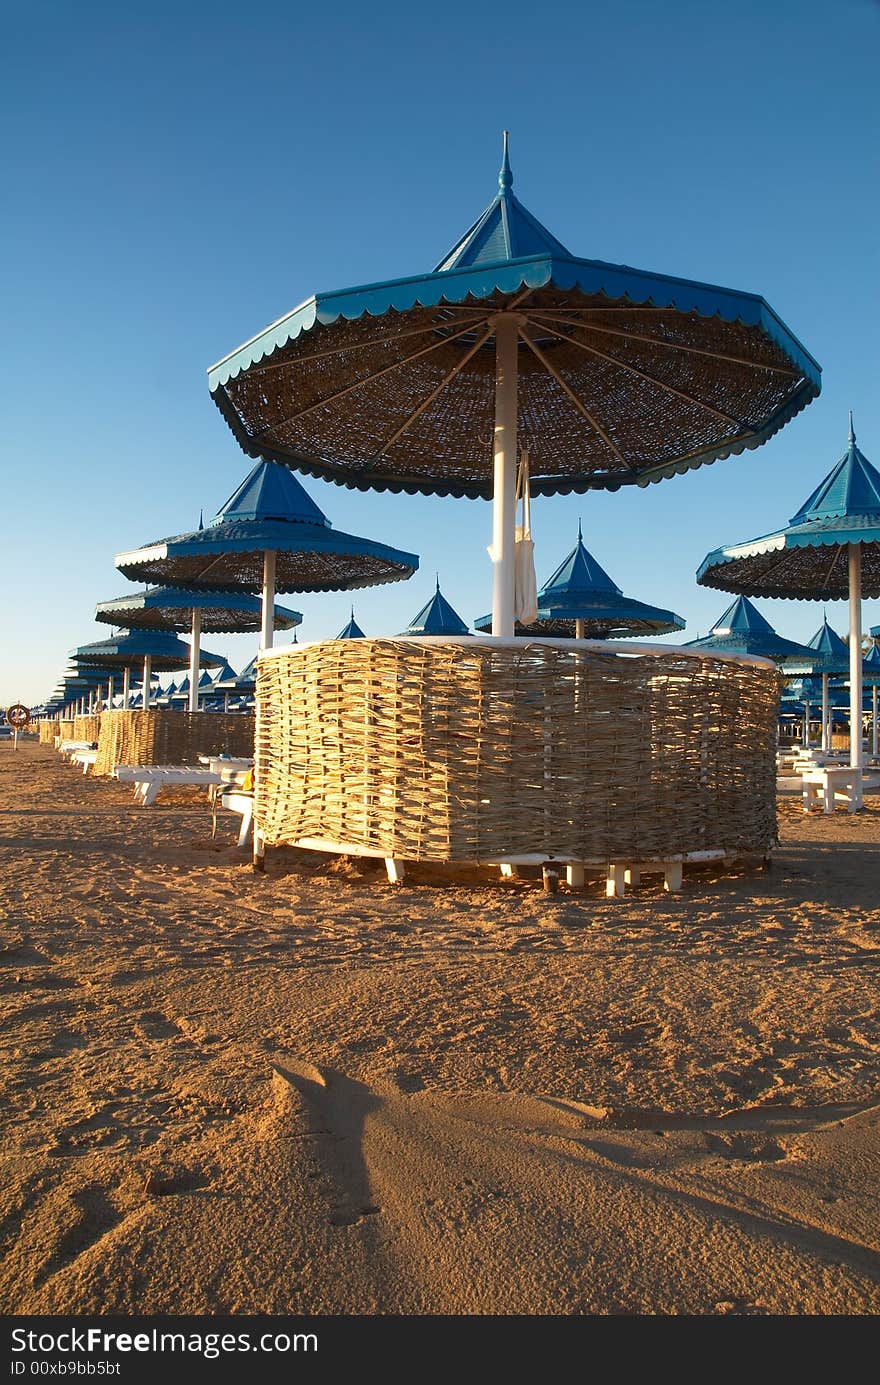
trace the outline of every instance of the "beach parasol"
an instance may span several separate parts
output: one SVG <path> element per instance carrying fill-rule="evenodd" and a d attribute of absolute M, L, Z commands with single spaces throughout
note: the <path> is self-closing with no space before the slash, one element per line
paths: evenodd
<path fill-rule="evenodd" d="M 350 619 L 337 636 L 336 639 L 348 639 L 365 638 L 364 633 L 355 620 L 353 605 L 351 611 Z"/>
<path fill-rule="evenodd" d="M 261 646 L 268 649 L 273 644 L 272 614 L 276 590 L 294 592 L 319 592 L 354 589 L 406 579 L 418 568 L 418 557 L 370 540 L 333 530 L 327 518 L 288 469 L 270 462 L 258 463 L 209 526 L 117 555 L 116 566 L 129 578 L 199 590 L 262 592 L 263 612 Z"/>
<path fill-rule="evenodd" d="M 102 641 L 81 647 L 75 651 L 73 656 L 79 664 L 103 664 L 129 673 L 132 668 L 143 665 L 143 706 L 149 708 L 151 681 L 153 672 L 172 671 L 189 668 L 191 654 L 190 647 L 170 632 L 151 631 L 133 631 Z M 223 658 L 203 649 L 199 653 L 200 666 L 219 666 L 224 662 Z M 124 696 L 126 704 L 128 699 L 128 685 L 126 681 Z"/>
<path fill-rule="evenodd" d="M 797 657 L 808 660 L 810 652 L 806 646 L 779 636 L 767 620 L 746 597 L 739 597 L 725 610 L 705 637 L 690 642 L 684 647 L 715 648 L 731 652 L 768 658 L 778 662 Z"/>
<path fill-rule="evenodd" d="M 202 633 L 237 633 L 260 629 L 262 605 L 259 598 L 246 592 L 200 592 L 168 587 L 156 587 L 124 597 L 97 603 L 95 620 L 130 629 L 150 629 L 189 632 L 191 636 L 189 673 L 186 687 L 190 690 L 189 710 L 198 711 L 195 673 L 199 665 L 199 652 Z M 274 608 L 274 629 L 293 629 L 302 622 L 301 613 L 276 604 Z"/>
<path fill-rule="evenodd" d="M 861 596 L 880 596 L 880 475 L 858 448 L 851 413 L 848 445 L 842 458 L 803 504 L 785 528 L 743 544 L 724 547 L 706 556 L 697 573 L 698 583 L 745 595 L 824 600 L 849 598 L 849 660 L 851 708 L 851 767 L 862 768 L 863 758 L 861 727 L 862 687 Z"/>
<path fill-rule="evenodd" d="M 493 635 L 514 634 L 515 487 L 519 448 L 529 453 L 532 495 L 647 485 L 763 444 L 820 392 L 820 368 L 761 296 L 573 256 L 514 196 L 506 135 L 497 196 L 431 273 L 312 296 L 209 369 L 210 392 L 244 452 L 356 489 L 493 498 Z"/>
<path fill-rule="evenodd" d="M 468 627 L 441 593 L 438 576 L 437 578 L 435 592 L 426 604 L 420 609 L 406 629 L 399 633 L 404 636 L 420 635 L 425 636 L 461 636 L 470 634 Z"/>
<path fill-rule="evenodd" d="M 823 617 L 823 623 L 808 643 L 809 654 L 805 657 L 794 657 L 785 661 L 786 671 L 806 675 L 821 675 L 822 697 L 822 750 L 830 749 L 829 714 L 829 677 L 846 674 L 850 667 L 849 649 L 846 643 L 828 624 L 827 619 Z"/>
<path fill-rule="evenodd" d="M 516 624 L 515 634 L 604 639 L 660 634 L 684 628 L 685 622 L 673 612 L 654 607 L 626 597 L 584 546 L 579 523 L 577 545 L 547 581 L 537 596 L 538 613 L 536 620 L 527 626 Z M 486 615 L 475 621 L 475 628 L 480 632 L 492 630 L 492 616 Z"/>

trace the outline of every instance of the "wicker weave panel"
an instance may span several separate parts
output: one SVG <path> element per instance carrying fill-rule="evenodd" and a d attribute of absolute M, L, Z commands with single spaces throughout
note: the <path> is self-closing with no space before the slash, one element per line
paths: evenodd
<path fill-rule="evenodd" d="M 73 718 L 65 718 L 59 720 L 57 724 L 57 732 L 60 736 L 62 740 L 70 740 L 74 739 L 74 732 L 75 722 Z"/>
<path fill-rule="evenodd" d="M 39 723 L 39 743 L 44 744 L 53 745 L 55 737 L 60 734 L 60 725 L 59 721 L 55 719 L 49 720 L 41 720 Z"/>
<path fill-rule="evenodd" d="M 252 756 L 254 752 L 254 717 L 249 715 L 205 712 L 195 713 L 151 709 L 147 711 L 106 711 L 101 718 L 97 760 L 94 769 L 95 775 L 111 775 L 115 765 L 196 764 L 200 754 L 228 754 L 234 756 Z"/>
<path fill-rule="evenodd" d="M 99 737 L 100 715 L 78 716 L 74 719 L 74 732 L 73 739 L 97 743 Z"/>
<path fill-rule="evenodd" d="M 257 686 L 257 823 L 270 845 L 315 837 L 416 861 L 478 861 L 535 853 L 575 860 L 652 859 L 700 850 L 765 851 L 775 839 L 775 744 L 780 678 L 773 669 L 699 656 L 624 657 L 536 642 L 514 649 L 483 644 L 367 640 L 327 642 L 290 650 L 259 662 Z"/>

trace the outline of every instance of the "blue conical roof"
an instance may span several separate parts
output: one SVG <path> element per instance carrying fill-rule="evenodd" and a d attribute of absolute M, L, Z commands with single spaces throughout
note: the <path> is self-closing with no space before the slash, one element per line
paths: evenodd
<path fill-rule="evenodd" d="M 256 465 L 214 518 L 212 525 L 228 522 L 252 520 L 281 520 L 330 526 L 330 522 L 287 467 L 277 463 L 262 461 Z"/>
<path fill-rule="evenodd" d="M 352 607 L 350 621 L 345 625 L 336 638 L 341 639 L 365 638 L 364 633 L 357 623 L 354 617 L 354 611 Z"/>
<path fill-rule="evenodd" d="M 216 672 L 211 680 L 212 685 L 216 688 L 224 684 L 229 687 L 233 685 L 237 675 L 228 662 L 224 660 L 222 667 Z"/>
<path fill-rule="evenodd" d="M 739 597 L 728 607 L 711 629 L 711 635 L 718 636 L 741 634 L 775 634 L 773 628 L 766 619 L 746 597 Z"/>
<path fill-rule="evenodd" d="M 863 683 L 868 686 L 874 686 L 880 684 L 880 647 L 873 645 L 863 659 Z"/>
<path fill-rule="evenodd" d="M 848 644 L 828 625 L 827 619 L 823 619 L 822 625 L 813 637 L 808 642 L 810 648 L 816 650 L 820 657 L 845 661 L 848 668 L 849 658 Z"/>
<path fill-rule="evenodd" d="M 845 454 L 810 496 L 790 522 L 794 525 L 807 521 L 834 519 L 867 514 L 880 514 L 880 474 L 857 447 L 852 417 L 850 413 L 849 445 Z"/>
<path fill-rule="evenodd" d="M 499 172 L 499 192 L 481 215 L 435 268 L 435 272 L 458 270 L 535 255 L 554 255 L 570 258 L 570 253 L 523 205 L 512 193 L 513 177 L 509 161 L 508 136 L 505 130 L 502 167 Z"/>
<path fill-rule="evenodd" d="M 809 664 L 810 653 L 807 647 L 779 636 L 769 622 L 746 597 L 739 597 L 726 609 L 714 624 L 708 636 L 689 642 L 688 647 L 720 650 L 782 661 L 796 660 L 805 667 Z"/>
<path fill-rule="evenodd" d="M 592 556 L 583 544 L 581 530 L 579 525 L 577 545 L 538 592 L 538 605 L 552 598 L 557 605 L 563 597 L 574 598 L 586 593 L 603 592 L 612 592 L 622 595 L 622 591 Z"/>
<path fill-rule="evenodd" d="M 435 592 L 431 598 L 416 615 L 411 623 L 401 634 L 406 635 L 420 635 L 441 636 L 466 635 L 471 634 L 467 626 L 441 593 L 438 579 Z"/>

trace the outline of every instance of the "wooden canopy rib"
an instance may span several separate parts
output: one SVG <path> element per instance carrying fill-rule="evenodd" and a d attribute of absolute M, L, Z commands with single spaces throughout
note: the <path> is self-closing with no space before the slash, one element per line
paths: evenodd
<path fill-rule="evenodd" d="M 473 330 L 473 324 L 469 323 L 467 325 L 449 335 L 394 362 L 368 374 L 357 381 L 296 411 L 292 414 L 271 423 L 253 435 L 254 439 L 260 438 L 272 431 L 352 393 L 362 387 L 408 364 L 413 361 L 442 348 Z"/>
<path fill-rule="evenodd" d="M 591 331 L 645 343 L 655 347 L 661 347 L 744 366 L 754 369 L 765 370 L 797 379 L 803 378 L 801 372 L 789 368 L 767 363 L 754 361 L 729 354 L 683 344 L 656 337 L 639 334 L 627 330 L 570 318 L 559 318 L 560 323 L 584 331 Z"/>
<path fill-rule="evenodd" d="M 625 468 L 630 471 L 634 470 L 601 426 L 555 368 L 544 353 L 532 339 L 527 327 L 520 326 L 520 334 L 538 360 L 557 382 L 571 402 L 605 443 Z"/>
<path fill-rule="evenodd" d="M 437 330 L 438 324 L 433 320 L 419 327 L 413 327 L 381 337 L 370 338 L 306 355 L 287 357 L 282 361 L 248 367 L 248 376 L 264 374 L 280 370 L 290 366 L 298 366 L 368 348 L 372 348 L 419 335 L 426 335 Z"/>
<path fill-rule="evenodd" d="M 688 403 L 694 404 L 719 419 L 734 425 L 741 430 L 754 431 L 749 425 L 709 405 L 689 394 L 670 385 L 645 371 L 586 344 L 567 334 L 562 332 L 553 323 L 544 323 L 544 329 L 561 339 L 589 354 L 597 356 L 648 382 Z M 529 314 L 529 321 L 541 325 L 544 316 L 535 311 Z"/>
<path fill-rule="evenodd" d="M 465 366 L 474 354 L 484 346 L 492 334 L 492 329 L 488 328 L 480 339 L 475 342 L 435 389 L 423 400 L 391 437 L 384 441 L 375 454 L 374 460 L 377 461 L 386 454 L 424 411 L 451 382 Z"/>

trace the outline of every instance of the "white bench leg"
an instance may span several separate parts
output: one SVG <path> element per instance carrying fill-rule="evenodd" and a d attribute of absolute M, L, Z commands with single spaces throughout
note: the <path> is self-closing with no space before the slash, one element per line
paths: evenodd
<path fill-rule="evenodd" d="M 624 864 L 620 862 L 609 863 L 606 882 L 606 898 L 623 898 L 625 894 Z"/>
<path fill-rule="evenodd" d="M 501 878 L 508 879 L 512 879 L 517 877 L 518 873 L 517 867 L 515 865 L 508 863 L 501 863 L 499 868 Z"/>
<path fill-rule="evenodd" d="M 626 886 L 636 889 L 640 888 L 641 874 L 641 869 L 637 866 L 630 866 L 624 870 L 624 881 Z"/>
<path fill-rule="evenodd" d="M 152 805 L 156 800 L 162 786 L 162 782 L 158 780 L 152 780 L 145 784 L 142 800 L 142 806 L 146 807 Z"/>
<path fill-rule="evenodd" d="M 573 862 L 566 866 L 566 881 L 569 886 L 575 888 L 583 888 L 585 883 L 585 872 L 583 863 L 577 862 Z"/>
<path fill-rule="evenodd" d="M 823 785 L 823 810 L 825 814 L 832 814 L 834 811 L 834 803 L 835 795 L 834 786 L 827 782 Z"/>
<path fill-rule="evenodd" d="M 385 858 L 385 864 L 389 882 L 393 884 L 400 883 L 405 879 L 406 869 L 404 860 L 396 858 Z"/>
<path fill-rule="evenodd" d="M 246 846 L 250 834 L 253 817 L 253 805 L 251 802 L 244 810 L 242 814 L 242 822 L 237 844 L 240 848 Z"/>
<path fill-rule="evenodd" d="M 664 869 L 664 890 L 668 892 L 677 892 L 681 890 L 683 873 L 681 861 L 675 862 L 667 862 Z"/>

